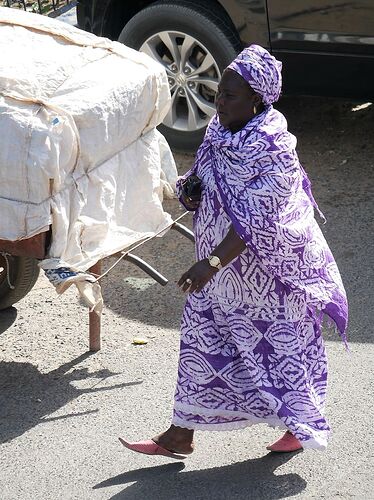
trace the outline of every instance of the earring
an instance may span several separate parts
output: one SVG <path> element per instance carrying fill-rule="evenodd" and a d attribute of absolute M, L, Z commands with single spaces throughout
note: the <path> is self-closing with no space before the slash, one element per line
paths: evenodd
<path fill-rule="evenodd" d="M 255 105 L 253 108 L 253 114 L 256 115 L 257 113 L 257 109 Z"/>

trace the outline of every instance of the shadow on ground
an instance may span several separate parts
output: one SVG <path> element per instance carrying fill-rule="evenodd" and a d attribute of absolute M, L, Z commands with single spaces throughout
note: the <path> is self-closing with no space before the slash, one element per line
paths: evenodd
<path fill-rule="evenodd" d="M 17 318 L 17 312 L 16 308 L 12 307 L 8 308 L 0 311 L 0 335 L 6 331 L 7 329 L 11 327 Z"/>
<path fill-rule="evenodd" d="M 263 457 L 220 467 L 195 471 L 181 472 L 184 467 L 183 463 L 170 464 L 131 471 L 115 476 L 93 487 L 95 489 L 134 483 L 110 498 L 114 500 L 129 499 L 133 500 L 149 498 L 153 500 L 165 500 L 174 499 L 193 500 L 211 498 L 218 500 L 236 499 L 273 500 L 291 497 L 303 491 L 307 485 L 306 481 L 296 473 L 280 475 L 275 473 L 279 467 L 289 461 L 294 455 L 288 454 L 276 455 L 270 453 Z"/>
<path fill-rule="evenodd" d="M 162 286 L 157 283 L 146 274 L 130 263 L 122 261 L 102 282 L 105 305 L 120 315 L 127 318 L 163 328 L 178 329 L 185 296 L 179 289 L 176 284 L 180 277 L 194 262 L 194 245 L 184 237 L 173 231 L 169 231 L 163 238 L 158 238 L 147 243 L 134 253 L 145 260 L 167 278 L 169 282 L 166 286 Z M 178 214 L 178 202 L 168 202 L 168 210 L 175 218 Z M 183 223 L 191 227 L 191 216 L 188 216 Z M 107 259 L 104 265 L 108 266 L 113 263 L 115 259 Z"/>
<path fill-rule="evenodd" d="M 33 365 L 29 363 L 9 362 L 0 362 L 0 443 L 7 442 L 24 433 L 38 424 L 52 420 L 72 418 L 81 416 L 87 413 L 96 413 L 99 409 L 81 413 L 73 413 L 49 418 L 48 415 L 52 414 L 83 393 L 89 393 L 127 387 L 141 383 L 141 381 L 137 381 L 96 388 L 97 383 L 117 374 L 105 369 L 90 373 L 86 368 L 73 368 L 92 354 L 86 353 L 61 366 L 57 369 L 43 374 Z M 72 382 L 94 377 L 95 381 L 90 388 L 78 389 L 73 386 Z"/>

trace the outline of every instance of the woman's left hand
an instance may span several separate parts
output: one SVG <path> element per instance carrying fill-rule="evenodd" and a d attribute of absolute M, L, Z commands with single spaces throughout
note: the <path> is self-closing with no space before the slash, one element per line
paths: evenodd
<path fill-rule="evenodd" d="M 185 273 L 182 276 L 178 282 L 178 286 L 185 292 L 191 293 L 196 291 L 199 292 L 211 279 L 218 270 L 210 265 L 208 259 L 203 259 L 195 264 Z"/>

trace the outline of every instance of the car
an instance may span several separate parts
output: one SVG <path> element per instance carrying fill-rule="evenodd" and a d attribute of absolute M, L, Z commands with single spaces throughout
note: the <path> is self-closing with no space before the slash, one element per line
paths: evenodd
<path fill-rule="evenodd" d="M 184 0 L 180 1 L 160 0 L 146 0 L 126 2 L 119 0 L 78 0 L 77 9 L 78 26 L 95 34 L 111 38 L 150 55 L 164 66 L 167 73 L 172 97 L 172 105 L 161 127 L 161 131 L 176 150 L 194 150 L 201 140 L 206 126 L 215 112 L 214 101 L 218 83 L 224 69 L 243 47 L 254 43 L 264 46 L 283 62 L 284 93 L 291 94 L 330 96 L 358 99 L 372 99 L 374 94 L 374 0 L 334 0 L 323 0 Z"/>

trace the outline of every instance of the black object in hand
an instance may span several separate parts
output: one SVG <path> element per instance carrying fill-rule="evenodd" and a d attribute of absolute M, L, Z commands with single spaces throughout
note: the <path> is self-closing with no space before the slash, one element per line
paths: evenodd
<path fill-rule="evenodd" d="M 190 175 L 190 176 L 186 178 L 182 184 L 182 189 L 183 193 L 189 200 L 190 201 L 200 201 L 201 197 L 202 182 L 200 178 L 198 176 L 194 175 Z"/>

